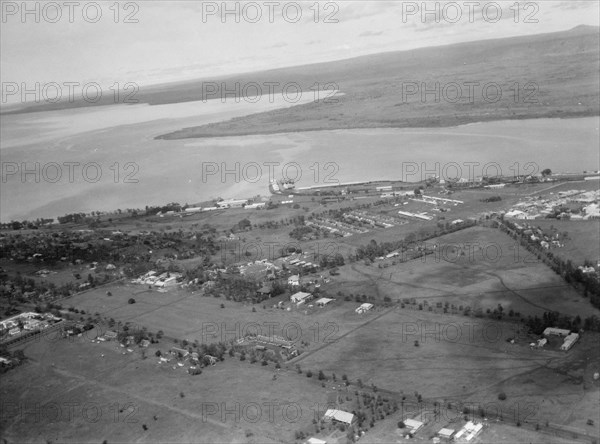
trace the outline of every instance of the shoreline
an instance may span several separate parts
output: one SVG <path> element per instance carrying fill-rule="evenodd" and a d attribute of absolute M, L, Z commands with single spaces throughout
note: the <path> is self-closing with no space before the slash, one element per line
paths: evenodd
<path fill-rule="evenodd" d="M 383 129 L 406 129 L 453 128 L 469 125 L 492 122 L 526 120 L 553 119 L 573 119 L 593 117 L 600 118 L 600 110 L 586 110 L 567 112 L 553 111 L 542 114 L 515 116 L 490 116 L 490 118 L 472 118 L 456 119 L 442 119 L 435 121 L 428 117 L 408 119 L 417 122 L 404 122 L 397 124 L 377 124 L 353 125 L 311 126 L 304 128 L 293 128 L 294 122 L 289 122 L 290 128 L 251 129 L 256 126 L 247 120 L 266 114 L 261 113 L 245 116 L 236 120 L 223 121 L 218 123 L 185 128 L 176 131 L 155 136 L 153 140 L 169 140 L 202 139 L 253 136 L 266 136 L 278 134 L 287 134 L 313 132 L 348 130 Z M 244 124 L 249 128 L 236 130 L 227 127 L 227 125 L 238 124 L 241 120 L 245 120 Z M 215 131 L 208 131 L 211 127 L 222 126 L 224 127 Z"/>

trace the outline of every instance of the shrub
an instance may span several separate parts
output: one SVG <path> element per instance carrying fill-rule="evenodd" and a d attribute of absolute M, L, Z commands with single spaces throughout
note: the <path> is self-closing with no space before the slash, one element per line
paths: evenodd
<path fill-rule="evenodd" d="M 506 393 L 502 392 L 498 394 L 498 399 L 503 401 L 507 399 Z"/>
<path fill-rule="evenodd" d="M 132 304 L 136 303 L 135 299 L 134 298 L 130 298 L 128 301 L 128 304 Z"/>

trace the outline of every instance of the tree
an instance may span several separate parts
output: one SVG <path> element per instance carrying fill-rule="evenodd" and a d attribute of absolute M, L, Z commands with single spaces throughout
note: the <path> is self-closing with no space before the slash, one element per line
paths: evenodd
<path fill-rule="evenodd" d="M 398 425 L 398 428 L 402 429 L 406 427 L 404 422 L 403 421 L 399 421 L 397 425 Z"/>
<path fill-rule="evenodd" d="M 131 298 L 128 300 L 128 304 L 135 304 L 136 302 L 134 298 Z"/>
<path fill-rule="evenodd" d="M 541 173 L 543 177 L 549 176 L 553 173 L 552 172 L 549 168 L 547 168 L 543 170 L 542 169 Z"/>

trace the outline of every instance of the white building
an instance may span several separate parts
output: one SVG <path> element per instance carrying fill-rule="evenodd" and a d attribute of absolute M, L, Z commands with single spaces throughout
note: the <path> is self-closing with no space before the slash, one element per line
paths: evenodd
<path fill-rule="evenodd" d="M 579 338 L 579 335 L 576 333 L 570 333 L 565 339 L 563 343 L 560 348 L 560 349 L 564 351 L 568 351 L 575 343 Z"/>
<path fill-rule="evenodd" d="M 456 430 L 446 428 L 442 428 L 437 433 L 440 438 L 449 439 L 451 438 L 455 431 Z"/>
<path fill-rule="evenodd" d="M 336 421 L 344 423 L 348 425 L 352 424 L 355 418 L 353 414 L 351 413 L 335 409 L 328 409 L 324 416 L 324 421 Z"/>
<path fill-rule="evenodd" d="M 362 305 L 355 309 L 356 313 L 361 314 L 362 314 L 372 309 L 374 305 L 369 303 L 363 303 Z"/>
<path fill-rule="evenodd" d="M 300 284 L 300 280 L 299 275 L 293 275 L 288 278 L 288 285 L 293 286 L 299 286 Z"/>
<path fill-rule="evenodd" d="M 223 200 L 216 203 L 216 205 L 220 208 L 240 208 L 247 204 L 248 200 L 246 199 L 226 199 L 228 200 Z"/>
<path fill-rule="evenodd" d="M 290 301 L 299 305 L 300 305 L 308 301 L 312 298 L 312 294 L 303 292 L 297 292 L 290 297 Z"/>
<path fill-rule="evenodd" d="M 417 432 L 423 425 L 424 424 L 423 422 L 412 419 L 406 419 L 405 421 L 404 419 L 404 423 L 409 430 L 409 432 L 413 434 Z"/>
<path fill-rule="evenodd" d="M 484 426 L 480 423 L 475 425 L 472 421 L 469 421 L 462 429 L 457 432 L 454 438 L 457 440 L 464 435 L 466 435 L 464 439 L 467 441 L 471 441 L 481 430 Z"/>
<path fill-rule="evenodd" d="M 565 337 L 569 335 L 570 334 L 570 330 L 555 328 L 549 327 L 544 330 L 543 335 L 545 336 L 549 336 L 549 335 Z"/>
<path fill-rule="evenodd" d="M 330 303 L 331 302 L 335 300 L 331 298 L 321 298 L 315 302 L 316 305 L 322 307 Z"/>
<path fill-rule="evenodd" d="M 266 205 L 266 203 L 262 202 L 263 203 L 258 203 L 248 204 L 243 208 L 247 209 L 257 209 L 264 208 Z"/>

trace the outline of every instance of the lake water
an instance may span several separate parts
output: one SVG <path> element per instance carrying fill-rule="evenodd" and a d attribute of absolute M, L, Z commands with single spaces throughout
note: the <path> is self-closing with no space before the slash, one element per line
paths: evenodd
<path fill-rule="evenodd" d="M 337 181 L 346 182 L 379 179 L 419 180 L 427 174 L 437 174 L 443 177 L 470 176 L 535 172 L 545 168 L 563 172 L 570 171 L 597 170 L 599 166 L 598 150 L 600 118 L 552 119 L 489 122 L 450 128 L 341 130 L 206 139 L 154 140 L 155 136 L 179 129 L 293 105 L 276 97 L 271 104 L 267 99 L 255 103 L 208 101 L 155 106 L 128 105 L 3 116 L 1 128 L 2 182 L 0 196 L 1 220 L 59 216 L 69 212 L 134 208 L 170 202 L 193 203 L 216 197 L 247 197 L 258 194 L 268 195 L 270 171 L 279 179 L 282 175 L 298 179 L 298 186 L 314 186 Z M 22 176 L 23 162 L 35 172 Z"/>

